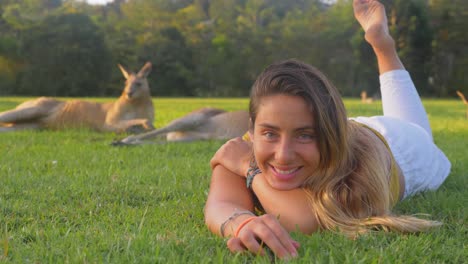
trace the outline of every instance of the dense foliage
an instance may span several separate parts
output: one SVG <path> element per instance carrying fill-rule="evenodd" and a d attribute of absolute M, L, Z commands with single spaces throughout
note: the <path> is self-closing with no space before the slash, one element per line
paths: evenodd
<path fill-rule="evenodd" d="M 115 95 L 123 85 L 122 77 L 116 65 L 120 63 L 132 69 L 138 69 L 147 61 L 154 63 L 154 70 L 150 77 L 154 96 L 246 96 L 255 77 L 265 66 L 275 61 L 288 58 L 298 58 L 321 68 L 347 96 L 357 96 L 363 89 L 372 95 L 378 91 L 377 71 L 372 51 L 363 38 L 363 33 L 352 15 L 351 0 L 324 1 L 318 0 L 187 0 L 172 1 L 162 0 L 117 0 L 104 6 L 89 5 L 80 0 L 0 0 L 0 95 L 32 95 L 77 96 Z M 465 73 L 468 69 L 468 32 L 464 27 L 468 18 L 468 0 L 385 0 L 390 26 L 403 60 L 422 94 L 426 96 L 454 96 L 456 90 L 468 91 L 468 80 Z"/>

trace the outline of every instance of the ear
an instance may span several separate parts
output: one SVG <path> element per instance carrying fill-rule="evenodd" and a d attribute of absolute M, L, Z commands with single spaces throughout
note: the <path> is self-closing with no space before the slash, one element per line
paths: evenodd
<path fill-rule="evenodd" d="M 151 62 L 147 62 L 140 70 L 137 75 L 142 78 L 146 78 L 151 71 L 152 67 L 152 66 Z"/>
<path fill-rule="evenodd" d="M 125 78 L 128 79 L 129 75 L 129 74 L 124 67 L 120 64 L 118 64 L 118 66 L 122 73 Z"/>

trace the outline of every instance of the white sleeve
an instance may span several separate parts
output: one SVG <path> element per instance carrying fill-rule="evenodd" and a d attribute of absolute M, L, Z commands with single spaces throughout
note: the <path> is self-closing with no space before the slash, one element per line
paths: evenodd
<path fill-rule="evenodd" d="M 406 70 L 393 70 L 385 73 L 379 76 L 381 88 L 383 112 L 384 116 L 389 116 L 419 125 L 427 132 L 432 140 L 432 134 L 427 114 L 412 80 L 409 74 Z"/>

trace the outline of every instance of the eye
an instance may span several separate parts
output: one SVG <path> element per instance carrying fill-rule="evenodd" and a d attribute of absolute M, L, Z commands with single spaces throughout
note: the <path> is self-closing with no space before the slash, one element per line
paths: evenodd
<path fill-rule="evenodd" d="M 261 134 L 263 135 L 265 139 L 270 140 L 274 140 L 277 136 L 274 132 L 270 131 L 266 131 Z"/>
<path fill-rule="evenodd" d="M 300 133 L 298 136 L 298 140 L 302 142 L 309 142 L 315 139 L 316 139 L 316 135 L 311 133 Z"/>

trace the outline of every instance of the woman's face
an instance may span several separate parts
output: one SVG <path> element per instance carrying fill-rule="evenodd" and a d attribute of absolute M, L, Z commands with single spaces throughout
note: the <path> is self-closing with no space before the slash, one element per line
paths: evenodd
<path fill-rule="evenodd" d="M 274 189 L 283 190 L 288 190 L 300 187 L 309 176 L 318 168 L 320 157 L 315 126 L 314 118 L 305 102 L 301 97 L 285 95 L 273 95 L 262 98 L 258 107 L 253 133 L 250 135 L 253 142 L 255 158 L 258 166 L 263 173 L 267 181 Z"/>

